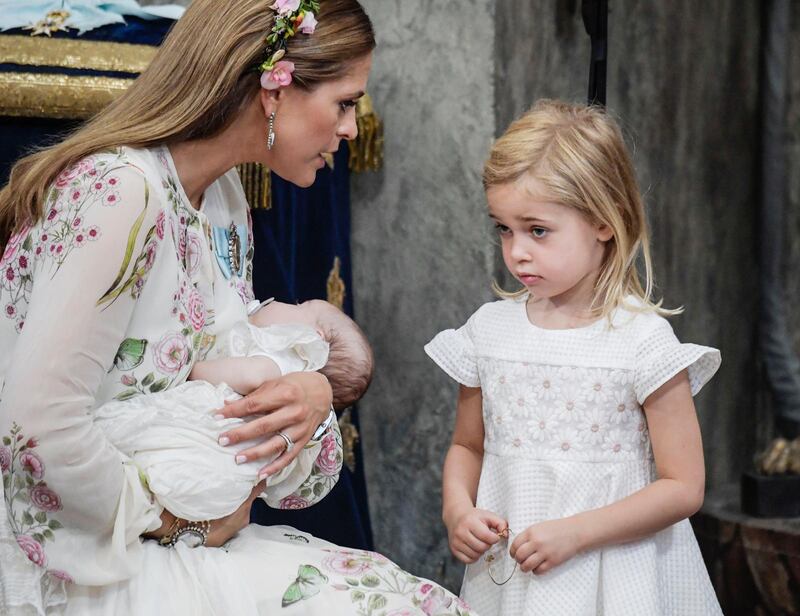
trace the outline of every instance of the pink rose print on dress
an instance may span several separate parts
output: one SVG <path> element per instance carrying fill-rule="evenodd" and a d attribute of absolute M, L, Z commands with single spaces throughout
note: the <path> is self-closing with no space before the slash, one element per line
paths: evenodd
<path fill-rule="evenodd" d="M 50 575 L 58 579 L 68 583 L 74 583 L 73 578 L 67 573 L 60 570 L 50 569 L 46 572 Z"/>
<path fill-rule="evenodd" d="M 63 189 L 70 185 L 71 182 L 80 175 L 86 174 L 93 170 L 93 166 L 89 161 L 83 160 L 75 165 L 63 171 L 57 178 L 55 182 L 55 187 L 58 189 Z"/>
<path fill-rule="evenodd" d="M 324 559 L 323 566 L 332 571 L 346 576 L 353 577 L 359 576 L 370 570 L 370 563 L 369 559 L 360 558 L 357 554 L 345 551 L 340 551 L 332 554 Z"/>
<path fill-rule="evenodd" d="M 16 536 L 17 543 L 31 561 L 38 566 L 42 567 L 46 567 L 47 559 L 42 546 L 34 539 L 28 535 L 21 534 Z"/>
<path fill-rule="evenodd" d="M 163 240 L 164 236 L 165 220 L 165 214 L 163 210 L 159 212 L 156 221 L 156 234 L 159 240 Z"/>
<path fill-rule="evenodd" d="M 341 469 L 341 458 L 339 454 L 339 450 L 335 436 L 329 432 L 323 439 L 321 443 L 321 450 L 315 464 L 323 475 L 332 476 L 338 475 Z"/>
<path fill-rule="evenodd" d="M 280 501 L 279 508 L 285 510 L 290 510 L 303 509 L 309 507 L 309 502 L 301 497 L 294 495 L 289 495 Z"/>
<path fill-rule="evenodd" d="M 181 370 L 186 364 L 189 358 L 189 346 L 184 336 L 179 333 L 165 335 L 157 344 L 154 348 L 153 353 L 154 362 L 158 370 L 165 374 L 175 374 Z"/>
<path fill-rule="evenodd" d="M 189 275 L 192 276 L 196 273 L 199 267 L 202 253 L 202 244 L 200 239 L 197 234 L 189 233 L 186 238 L 185 247 L 185 256 L 186 270 Z"/>
<path fill-rule="evenodd" d="M 35 453 L 31 451 L 25 451 L 19 456 L 20 463 L 25 470 L 29 472 L 34 479 L 40 480 L 44 477 L 45 466 L 40 457 Z"/>
<path fill-rule="evenodd" d="M 453 602 L 453 597 L 447 595 L 442 588 L 433 588 L 426 593 L 421 593 L 425 596 L 420 606 L 424 614 L 428 616 L 434 616 L 441 613 L 450 608 Z M 429 583 L 423 586 L 431 586 Z"/>
<path fill-rule="evenodd" d="M 12 458 L 10 449 L 4 446 L 0 448 L 0 469 L 4 475 L 8 471 L 11 465 Z"/>
<path fill-rule="evenodd" d="M 62 509 L 61 501 L 59 496 L 44 484 L 40 484 L 32 487 L 29 492 L 29 496 L 32 503 L 41 510 L 49 512 L 58 511 Z"/>
<path fill-rule="evenodd" d="M 202 330 L 205 324 L 206 318 L 206 311 L 204 302 L 201 296 L 196 290 L 192 290 L 189 297 L 187 307 L 189 320 L 192 327 L 195 332 L 198 332 Z"/>

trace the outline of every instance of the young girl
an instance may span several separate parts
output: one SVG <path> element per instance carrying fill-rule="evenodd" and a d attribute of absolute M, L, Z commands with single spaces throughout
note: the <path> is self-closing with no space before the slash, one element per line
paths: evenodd
<path fill-rule="evenodd" d="M 461 385 L 454 438 L 444 465 L 444 518 L 453 555 L 468 564 L 461 596 L 481 615 L 705 615 L 721 613 L 687 518 L 701 507 L 704 491 L 704 463 L 699 427 L 692 398 L 717 370 L 721 359 L 716 349 L 678 342 L 665 316 L 673 313 L 651 299 L 652 277 L 645 216 L 632 165 L 618 127 L 602 109 L 543 100 L 510 127 L 494 146 L 484 172 L 490 217 L 496 226 L 506 267 L 525 289 L 481 307 L 461 329 L 441 332 L 424 348 L 431 358 Z M 641 284 L 639 262 L 645 264 Z"/>

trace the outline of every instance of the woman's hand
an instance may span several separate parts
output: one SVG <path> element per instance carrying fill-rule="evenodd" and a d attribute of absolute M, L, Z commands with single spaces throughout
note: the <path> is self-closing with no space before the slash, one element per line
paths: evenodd
<path fill-rule="evenodd" d="M 449 544 L 452 553 L 459 561 L 469 564 L 476 562 L 490 547 L 498 542 L 502 533 L 507 529 L 508 525 L 506 521 L 495 513 L 471 507 L 455 516 L 453 522 L 447 525 Z"/>
<path fill-rule="evenodd" d="M 580 538 L 577 524 L 573 518 L 566 518 L 556 520 L 546 521 L 529 527 L 515 538 L 510 547 L 510 555 L 519 563 L 521 571 L 542 574 L 570 559 L 580 551 Z"/>
<path fill-rule="evenodd" d="M 261 438 L 265 439 L 262 443 L 237 453 L 237 461 L 241 463 L 274 456 L 279 456 L 259 471 L 259 478 L 264 479 L 279 472 L 291 462 L 302 450 L 321 423 L 328 417 L 332 399 L 332 390 L 325 376 L 316 372 L 298 372 L 285 375 L 278 379 L 267 382 L 242 399 L 227 404 L 218 414 L 226 418 L 239 418 L 263 414 L 243 425 L 220 435 L 220 445 L 233 446 L 244 441 Z M 286 451 L 286 442 L 277 432 L 285 433 L 295 445 L 291 452 Z"/>
<path fill-rule="evenodd" d="M 208 547 L 219 547 L 229 540 L 249 524 L 252 503 L 265 488 L 266 481 L 261 481 L 253 489 L 250 495 L 235 512 L 226 517 L 211 521 L 210 531 L 205 544 Z M 174 524 L 178 519 L 169 510 L 164 509 L 161 515 L 162 525 L 159 529 L 142 536 L 145 538 L 159 540 L 170 532 L 175 533 L 189 523 L 185 520 L 180 520 L 178 524 Z"/>

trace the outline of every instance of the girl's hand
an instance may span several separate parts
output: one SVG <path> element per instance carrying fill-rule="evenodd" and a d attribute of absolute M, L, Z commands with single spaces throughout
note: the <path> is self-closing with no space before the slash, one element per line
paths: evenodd
<path fill-rule="evenodd" d="M 247 462 L 271 456 L 279 456 L 259 471 L 259 478 L 265 478 L 278 472 L 288 465 L 303 449 L 319 426 L 329 415 L 332 398 L 332 391 L 326 377 L 316 372 L 295 372 L 265 383 L 242 399 L 227 404 L 217 413 L 226 418 L 240 418 L 260 414 L 264 415 L 219 436 L 222 446 L 234 446 L 238 443 L 253 439 L 264 438 L 262 443 L 237 453 L 237 462 Z M 285 433 L 295 445 L 290 453 L 286 451 L 287 445 L 277 432 Z"/>
<path fill-rule="evenodd" d="M 542 574 L 570 559 L 580 551 L 580 540 L 577 523 L 572 519 L 567 518 L 543 522 L 529 527 L 523 532 L 516 536 L 510 548 L 510 555 L 519 563 L 521 571 Z"/>
<path fill-rule="evenodd" d="M 472 507 L 458 516 L 448 528 L 449 546 L 454 556 L 463 563 L 470 564 L 475 562 L 493 545 L 500 540 L 499 534 L 505 531 L 508 527 L 508 522 L 495 513 Z"/>

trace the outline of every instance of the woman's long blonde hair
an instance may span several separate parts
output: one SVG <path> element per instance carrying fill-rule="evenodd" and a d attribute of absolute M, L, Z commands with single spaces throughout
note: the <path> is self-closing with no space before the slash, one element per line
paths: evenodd
<path fill-rule="evenodd" d="M 632 162 L 619 126 L 602 107 L 578 105 L 552 100 L 540 100 L 523 116 L 511 124 L 507 131 L 495 142 L 484 168 L 483 179 L 484 188 L 511 183 L 529 175 L 544 185 L 549 199 L 578 211 L 593 224 L 604 225 L 612 230 L 613 236 L 607 243 L 606 253 L 595 288 L 591 311 L 597 316 L 607 316 L 629 296 L 636 298 L 641 305 L 629 305 L 631 309 L 653 311 L 665 315 L 675 314 L 681 311 L 662 308 L 661 303 L 653 300 L 653 274 L 646 217 Z M 520 297 L 528 291 L 505 292 L 495 284 L 495 291 L 503 297 Z M 637 263 L 640 258 L 644 268 L 641 274 Z"/>
<path fill-rule="evenodd" d="M 124 94 L 64 141 L 21 159 L 12 169 L 8 184 L 0 191 L 0 255 L 14 230 L 41 219 L 47 189 L 60 172 L 88 155 L 122 146 L 147 147 L 213 136 L 223 130 L 260 89 L 259 74 L 253 69 L 265 56 L 265 39 L 273 24 L 275 11 L 270 8 L 271 0 L 195 0 L 172 29 L 150 65 Z M 343 76 L 352 61 L 370 53 L 376 45 L 370 20 L 357 0 L 322 0 L 318 17 L 319 23 L 314 35 L 298 35 L 288 41 L 286 57 L 295 63 L 294 83 L 308 91 L 322 82 Z"/>

